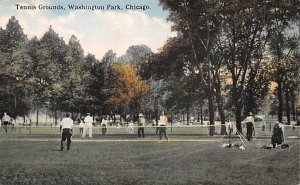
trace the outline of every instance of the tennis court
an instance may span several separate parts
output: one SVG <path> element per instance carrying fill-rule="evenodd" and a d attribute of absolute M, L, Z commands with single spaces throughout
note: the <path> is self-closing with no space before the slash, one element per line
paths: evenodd
<path fill-rule="evenodd" d="M 70 151 L 60 151 L 60 138 L 56 131 L 50 134 L 42 134 L 38 132 L 29 134 L 18 134 L 18 127 L 17 132 L 5 134 L 1 131 L 0 148 L 0 184 L 44 184 L 126 184 L 130 185 L 137 184 L 210 184 L 220 185 L 235 184 L 295 185 L 299 184 L 299 139 L 289 138 L 285 141 L 290 147 L 286 149 L 277 148 L 273 149 L 261 149 L 262 146 L 270 142 L 269 138 L 255 138 L 252 142 L 252 146 L 243 150 L 222 148 L 222 144 L 227 143 L 227 138 L 220 136 L 210 137 L 202 135 L 188 135 L 170 134 L 170 142 L 160 141 L 154 133 L 146 135 L 146 138 L 137 138 L 136 135 L 109 134 L 105 136 L 96 133 L 94 139 L 83 139 L 75 134 Z"/>

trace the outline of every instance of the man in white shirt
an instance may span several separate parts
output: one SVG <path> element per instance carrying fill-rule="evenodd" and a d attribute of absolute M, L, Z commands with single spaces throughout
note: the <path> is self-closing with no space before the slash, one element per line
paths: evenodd
<path fill-rule="evenodd" d="M 167 126 L 166 128 L 168 122 L 168 118 L 167 117 L 163 112 L 161 116 L 160 115 L 159 125 L 160 129 L 159 130 L 159 137 L 161 141 L 162 139 L 162 138 L 163 133 L 165 137 L 168 142 L 167 130 Z"/>
<path fill-rule="evenodd" d="M 2 118 L 2 122 L 3 122 L 6 133 L 7 133 L 7 125 L 9 124 L 10 120 L 11 119 L 9 115 L 8 116 L 6 112 L 4 112 L 4 116 Z"/>
<path fill-rule="evenodd" d="M 60 123 L 60 132 L 62 133 L 61 146 L 61 151 L 63 151 L 64 145 L 63 147 L 63 143 L 67 138 L 67 150 L 70 150 L 71 140 L 72 133 L 73 121 L 70 117 L 70 113 L 66 113 L 66 117 L 62 119 L 62 121 Z"/>
<path fill-rule="evenodd" d="M 254 118 L 252 112 L 249 112 L 247 118 L 246 116 L 245 122 L 247 126 L 247 140 L 250 141 L 252 140 L 252 135 L 254 128 Z"/>
<path fill-rule="evenodd" d="M 90 116 L 90 113 L 87 113 L 85 118 L 84 119 L 85 126 L 84 131 L 83 137 L 85 137 L 87 132 L 88 129 L 89 131 L 89 138 L 92 138 L 92 134 L 93 122 L 93 117 Z"/>

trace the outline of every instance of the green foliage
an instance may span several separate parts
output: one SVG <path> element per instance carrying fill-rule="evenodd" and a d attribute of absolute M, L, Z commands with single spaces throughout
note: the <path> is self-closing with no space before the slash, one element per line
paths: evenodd
<path fill-rule="evenodd" d="M 243 111 L 258 112 L 265 95 L 269 93 L 269 88 L 272 81 L 277 82 L 278 108 L 282 107 L 284 98 L 288 108 L 290 101 L 296 102 L 297 84 L 299 80 L 299 15 L 298 2 L 291 0 L 281 4 L 274 0 L 268 1 L 228 1 L 160 0 L 162 6 L 170 13 L 169 18 L 174 24 L 172 29 L 178 32 L 178 37 L 170 38 L 161 49 L 159 53 L 154 54 L 148 46 L 142 45 L 130 46 L 125 55 L 117 58 L 113 50 L 109 50 L 100 61 L 91 54 L 84 55 L 84 50 L 76 36 L 71 36 L 68 44 L 50 27 L 40 40 L 36 37 L 28 40 L 21 26 L 15 17 L 11 17 L 5 29 L 0 28 L 0 101 L 2 105 L 14 114 L 24 114 L 31 107 L 42 107 L 46 105 L 53 110 L 69 111 L 79 113 L 88 111 L 94 113 L 109 113 L 113 111 L 123 112 L 127 111 L 136 112 L 146 109 L 153 112 L 166 108 L 173 110 L 196 108 L 206 98 L 209 103 L 209 112 L 214 112 L 214 105 L 218 105 L 219 111 L 223 107 L 235 108 L 235 114 L 239 123 Z M 147 80 L 152 87 L 147 86 L 143 80 Z M 162 82 L 163 87 L 155 87 Z"/>
<path fill-rule="evenodd" d="M 27 76 L 27 71 L 30 71 L 30 65 L 31 59 L 25 46 L 27 40 L 27 36 L 25 35 L 21 26 L 14 16 L 9 19 L 9 20 L 6 26 L 6 30 L 0 29 L 0 67 L 1 65 L 0 74 L 0 86 L 1 90 L 0 92 L 1 112 L 5 111 L 10 113 L 10 115 L 14 116 L 26 113 L 28 110 L 28 105 L 26 105 L 28 98 L 26 89 L 24 88 L 25 84 L 25 80 Z"/>
<path fill-rule="evenodd" d="M 104 64 L 97 60 L 94 55 L 90 54 L 88 54 L 85 58 L 85 60 L 81 73 L 82 74 L 88 71 L 90 72 L 85 75 L 84 74 L 83 84 L 81 84 L 85 86 L 85 96 L 89 95 L 89 99 L 90 101 L 85 103 L 88 105 L 88 107 L 83 108 L 85 109 L 89 108 L 90 110 L 88 111 L 95 113 L 99 113 L 103 111 L 104 107 L 105 95 L 103 91 L 105 84 L 105 71 Z"/>
<path fill-rule="evenodd" d="M 187 76 L 194 77 L 191 74 L 198 76 L 197 80 L 207 92 L 211 112 L 212 104 L 220 103 L 220 94 L 229 95 L 228 103 L 230 103 L 229 107 L 234 107 L 238 127 L 240 128 L 242 110 L 255 112 L 259 111 L 262 102 L 268 93 L 270 81 L 279 81 L 271 77 L 272 75 L 283 81 L 285 85 L 295 86 L 293 82 L 288 80 L 295 78 L 297 69 L 290 69 L 295 72 L 285 73 L 286 69 L 280 69 L 281 67 L 285 68 L 285 64 L 278 62 L 282 59 L 289 60 L 299 44 L 299 2 L 293 0 L 283 3 L 279 3 L 275 0 L 269 1 L 237 1 L 233 0 L 215 1 L 202 1 L 182 0 L 178 1 L 164 0 L 160 0 L 163 7 L 170 12 L 169 18 L 174 24 L 172 28 L 178 32 L 178 36 L 169 40 L 155 58 L 156 63 L 148 67 L 155 70 L 154 66 L 158 66 L 153 77 L 157 76 L 161 78 L 167 79 L 171 76 L 167 69 L 172 69 L 172 71 L 181 72 Z M 265 68 L 265 61 L 270 55 L 277 58 L 279 69 L 273 69 L 274 74 L 264 73 L 269 67 Z M 223 81 L 219 81 L 219 77 L 226 75 L 228 79 Z M 224 91 L 224 83 L 227 83 L 228 91 Z M 217 102 L 211 103 L 213 97 Z M 295 63 L 290 66 L 299 66 Z M 177 80 L 182 79 L 178 75 Z M 289 90 L 286 94 L 295 90 Z M 224 92 L 219 92 L 220 88 Z M 160 74 L 166 74 L 164 77 Z"/>

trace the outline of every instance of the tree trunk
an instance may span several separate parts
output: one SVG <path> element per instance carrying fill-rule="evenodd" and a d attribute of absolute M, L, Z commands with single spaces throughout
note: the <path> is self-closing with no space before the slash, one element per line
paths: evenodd
<path fill-rule="evenodd" d="M 186 108 L 187 114 L 186 112 L 187 116 L 187 125 L 191 124 L 190 123 L 189 114 L 189 107 Z"/>
<path fill-rule="evenodd" d="M 172 134 L 173 121 L 173 115 L 171 111 L 170 118 L 171 128 L 171 132 Z"/>
<path fill-rule="evenodd" d="M 38 126 L 39 118 L 39 108 L 37 108 L 36 117 L 36 126 Z"/>
<path fill-rule="evenodd" d="M 241 115 L 242 111 L 241 100 L 241 96 L 240 94 L 242 93 L 238 93 L 237 83 L 238 83 L 236 79 L 237 78 L 232 78 L 233 83 L 232 92 L 232 96 L 234 109 L 233 112 L 235 112 L 236 122 L 236 130 L 241 133 L 242 133 L 242 129 L 241 125 L 242 119 Z"/>
<path fill-rule="evenodd" d="M 203 120 L 204 122 L 203 115 L 203 107 L 201 103 L 200 111 L 201 121 L 201 125 L 203 125 Z"/>
<path fill-rule="evenodd" d="M 242 111 L 241 107 L 237 107 L 239 108 L 236 108 L 235 112 L 236 116 L 236 124 L 237 132 L 238 130 L 241 134 L 242 132 L 242 124 L 241 126 L 242 118 L 241 113 Z"/>
<path fill-rule="evenodd" d="M 282 93 L 283 95 L 282 90 L 282 82 L 278 82 L 278 87 L 277 92 L 279 105 L 278 108 L 278 120 L 281 124 L 282 123 L 283 113 L 283 97 Z"/>
<path fill-rule="evenodd" d="M 45 127 L 48 121 L 48 111 L 46 109 L 46 114 Z"/>
<path fill-rule="evenodd" d="M 290 125 L 290 111 L 291 113 L 290 108 L 290 103 L 289 90 L 287 86 L 285 89 L 285 94 L 286 106 L 286 110 L 287 124 Z"/>
<path fill-rule="evenodd" d="M 225 117 L 224 108 L 223 98 L 221 94 L 221 90 L 220 87 L 221 83 L 219 79 L 218 80 L 216 86 L 216 94 L 217 92 L 216 100 L 218 108 L 219 114 L 221 118 L 221 134 L 224 135 L 226 134 Z"/>
<path fill-rule="evenodd" d="M 226 130 L 225 119 L 225 114 L 224 110 L 223 103 L 221 103 L 221 107 L 219 108 L 219 112 L 221 119 L 221 134 L 224 135 L 226 134 Z"/>
<path fill-rule="evenodd" d="M 214 112 L 213 97 L 211 93 L 210 94 L 209 98 L 208 96 L 209 110 L 209 116 L 210 126 L 210 130 L 209 135 L 212 136 L 215 134 L 214 121 Z"/>
<path fill-rule="evenodd" d="M 55 112 L 55 125 L 57 125 L 57 121 L 58 117 L 57 110 L 53 111 Z"/>
<path fill-rule="evenodd" d="M 200 106 L 197 111 L 197 123 L 200 123 Z"/>
<path fill-rule="evenodd" d="M 296 121 L 296 113 L 295 100 L 295 96 L 293 92 L 292 90 L 291 95 L 291 105 L 292 111 L 291 109 L 293 121 Z"/>

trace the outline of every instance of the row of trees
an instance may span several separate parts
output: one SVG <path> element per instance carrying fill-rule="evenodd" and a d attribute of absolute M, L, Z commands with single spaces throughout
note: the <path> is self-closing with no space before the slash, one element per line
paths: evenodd
<path fill-rule="evenodd" d="M 300 18 L 299 1 L 295 0 L 278 1 L 274 0 L 255 0 L 251 1 L 237 0 L 225 0 L 211 1 L 201 0 L 197 1 L 191 0 L 160 0 L 161 6 L 170 12 L 168 19 L 174 23 L 173 28 L 178 33 L 177 37 L 169 39 L 152 61 L 148 66 L 148 78 L 153 77 L 153 71 L 157 79 L 164 79 L 169 88 L 165 104 L 172 110 L 183 108 L 188 113 L 190 109 L 200 108 L 206 101 L 208 106 L 210 124 L 214 125 L 215 116 L 214 111 L 218 110 L 223 125 L 225 124 L 226 110 L 234 113 L 237 129 L 241 132 L 241 122 L 244 115 L 251 111 L 255 113 L 261 110 L 261 106 L 266 99 L 267 94 L 272 97 L 272 82 L 276 82 L 276 92 L 278 121 L 282 122 L 284 107 L 289 124 L 291 111 L 295 120 L 295 108 L 296 96 L 299 91 L 299 64 Z M 210 135 L 215 134 L 212 128 Z"/>
<path fill-rule="evenodd" d="M 55 32 L 51 26 L 47 32 L 39 39 L 35 37 L 28 39 L 15 16 L 10 18 L 5 30 L 0 28 L 0 92 L 1 112 L 8 112 L 14 116 L 21 115 L 25 116 L 29 110 L 33 109 L 37 110 L 37 116 L 40 108 L 46 108 L 52 111 L 57 119 L 57 111 L 66 111 L 71 112 L 75 119 L 80 113 L 90 112 L 94 114 L 110 114 L 115 113 L 132 114 L 136 114 L 141 111 L 143 102 L 147 100 L 147 96 L 149 91 L 149 86 L 140 79 L 137 72 L 138 62 L 152 53 L 148 47 L 143 45 L 130 47 L 124 56 L 117 58 L 115 53 L 111 50 L 104 55 L 101 61 L 97 59 L 91 54 L 84 55 L 84 51 L 80 44 L 79 40 L 74 36 L 70 38 L 68 44 Z"/>
<path fill-rule="evenodd" d="M 5 29 L 0 28 L 0 94 L 1 112 L 8 111 L 16 115 L 24 115 L 32 108 L 37 109 L 46 107 L 54 112 L 61 111 L 67 111 L 72 112 L 74 116 L 88 111 L 97 114 L 130 114 L 135 115 L 142 111 L 149 117 L 157 118 L 159 111 L 166 110 L 170 116 L 182 114 L 188 119 L 194 111 L 202 121 L 205 114 L 209 116 L 210 124 L 214 126 L 215 114 L 217 110 L 223 126 L 227 117 L 231 112 L 235 118 L 237 129 L 241 131 L 241 122 L 244 115 L 251 111 L 257 113 L 270 101 L 274 102 L 270 107 L 278 116 L 280 123 L 285 112 L 289 124 L 291 116 L 295 119 L 297 95 L 299 91 L 299 46 L 300 36 L 299 2 L 295 0 L 278 1 L 274 0 L 255 0 L 250 2 L 241 0 L 196 1 L 192 0 L 160 0 L 161 4 L 170 14 L 168 19 L 174 23 L 172 29 L 178 33 L 176 37 L 169 39 L 161 48 L 159 53 L 154 54 L 149 47 L 142 45 L 129 47 L 125 55 L 119 57 L 110 49 L 101 60 L 96 59 L 94 55 L 90 54 L 85 55 L 78 39 L 74 35 L 70 38 L 68 44 L 51 28 L 39 39 L 35 37 L 28 39 L 14 16 L 10 19 Z M 210 129 L 212 136 L 215 129 Z"/>

